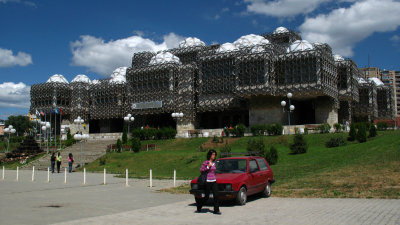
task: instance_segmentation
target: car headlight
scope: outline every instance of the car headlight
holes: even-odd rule
[[[226,184],[225,189],[227,191],[232,191],[232,184]]]
[[[196,189],[198,189],[198,184],[191,184],[191,188],[195,190]]]

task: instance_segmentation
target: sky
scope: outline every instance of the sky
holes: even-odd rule
[[[30,106],[30,88],[32,84],[44,83],[51,75],[61,74],[70,82],[77,74],[84,74],[93,79],[101,79],[109,77],[113,70],[122,66],[130,67],[133,53],[143,51],[157,51],[178,47],[180,41],[188,37],[196,37],[208,44],[233,42],[243,35],[269,33],[282,26],[300,33],[303,39],[313,42],[328,43],[332,48],[334,54],[339,54],[346,58],[351,58],[361,67],[370,66],[391,70],[400,70],[400,0],[205,0],[179,1],[89,0],[0,0],[0,119],[5,119],[10,115],[27,114]]]

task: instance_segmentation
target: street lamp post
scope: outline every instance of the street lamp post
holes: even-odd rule
[[[10,126],[9,124],[8,128],[6,128],[5,127],[4,132],[9,134],[8,140],[7,151],[8,153],[9,151],[10,137],[12,133],[13,135],[16,131],[11,124]]]
[[[288,113],[288,117],[289,135],[290,133],[290,115],[291,111],[294,111],[295,107],[293,104],[292,106],[290,101],[292,97],[292,93],[288,92],[290,93],[287,93],[287,96],[289,105],[288,105],[289,107],[287,111]],[[281,101],[281,105],[283,109],[283,112],[285,112],[286,101]]]
[[[184,113],[180,112],[175,112],[170,115],[174,118],[173,119],[177,120],[176,121],[176,125],[177,124],[176,130],[178,131],[178,119],[183,117],[184,115]]]
[[[82,161],[82,140],[87,140],[89,137],[89,135],[85,134],[81,134],[81,124],[85,123],[84,122],[84,121],[79,115],[74,121],[74,123],[78,125],[78,128],[79,132],[74,135],[74,139],[80,141],[80,162],[79,166],[81,167],[83,166]]]
[[[51,124],[50,122],[46,122],[45,127],[46,127],[46,131],[47,145],[47,155],[49,152],[49,146],[51,143]]]
[[[128,134],[129,136],[130,128],[130,123],[134,121],[135,118],[130,114],[128,114],[125,118],[124,116],[124,121],[128,123]]]

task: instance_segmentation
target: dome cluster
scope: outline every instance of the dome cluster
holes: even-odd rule
[[[202,46],[206,46],[206,44],[202,41],[199,39],[195,37],[191,37],[187,38],[179,43],[179,47],[181,48],[194,47]]]
[[[112,72],[111,77],[109,80],[110,83],[125,83],[126,81],[126,73],[127,67],[120,67],[118,68]],[[77,83],[82,82],[80,83],[95,84],[99,84],[100,82],[101,81],[94,79],[96,80],[91,81],[89,77],[83,74],[80,74],[75,76],[71,82],[71,84],[73,83]],[[68,80],[62,75],[58,74],[54,74],[48,79],[46,83],[62,83],[69,84]]]
[[[241,48],[253,47],[254,48],[250,51],[253,53],[258,53],[263,51],[266,50],[259,45],[263,45],[271,43],[265,38],[259,35],[252,34],[246,35],[245,35],[236,40],[235,42],[231,43],[225,43],[220,46],[216,51],[218,53],[222,53],[236,51],[240,49]]]
[[[310,50],[314,49],[313,45],[307,41],[305,40],[297,40],[291,44],[287,49],[287,53],[301,51]]]
[[[180,59],[176,56],[169,52],[161,52],[151,58],[149,65],[158,65],[162,64],[171,63],[181,64]]]

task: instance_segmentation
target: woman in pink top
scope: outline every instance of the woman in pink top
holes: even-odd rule
[[[202,199],[196,199],[197,207],[197,211],[195,212],[201,212],[201,209],[203,205],[207,202],[209,198],[210,191],[211,189],[213,194],[214,210],[213,214],[221,214],[219,208],[218,189],[217,185],[215,172],[216,170],[215,160],[217,154],[215,150],[212,149],[208,151],[207,156],[207,160],[203,162],[202,167],[201,165],[200,171],[201,173],[206,172],[207,172],[207,181],[205,187],[205,197]]]
[[[72,153],[69,153],[68,160],[69,169],[69,173],[73,172],[72,171],[72,167],[74,160]]]

